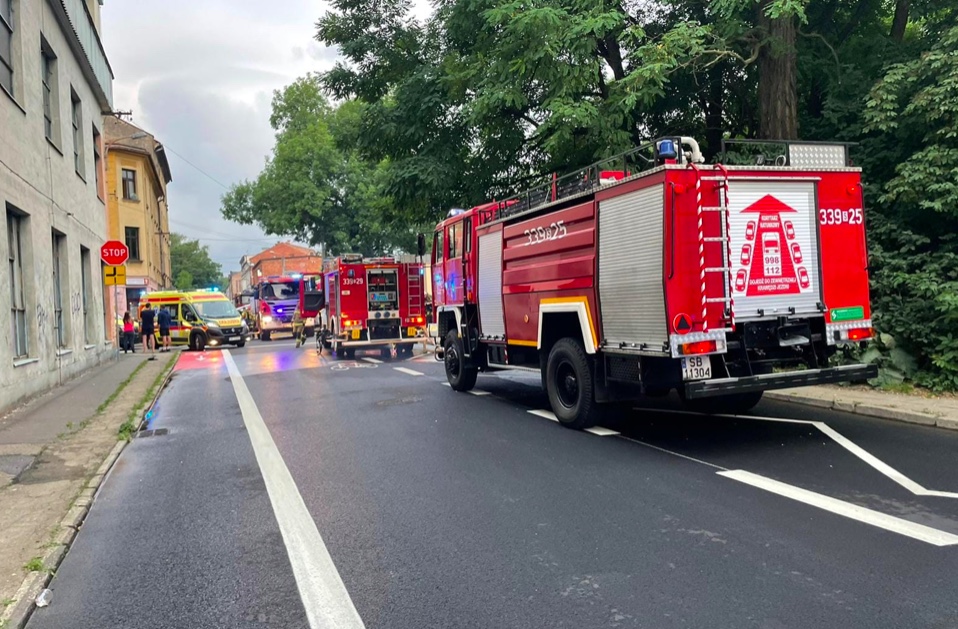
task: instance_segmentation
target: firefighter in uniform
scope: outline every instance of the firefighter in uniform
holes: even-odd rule
[[[302,315],[301,309],[297,307],[294,312],[292,320],[293,335],[296,340],[296,347],[300,348],[305,341],[305,321]]]

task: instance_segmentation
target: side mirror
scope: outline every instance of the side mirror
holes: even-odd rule
[[[426,239],[424,233],[419,233],[417,237],[417,249],[419,257],[423,257],[426,253]]]

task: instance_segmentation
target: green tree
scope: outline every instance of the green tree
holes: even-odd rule
[[[221,266],[212,260],[209,255],[208,247],[201,245],[198,240],[191,240],[180,234],[172,233],[171,238],[170,252],[172,272],[177,289],[184,290],[217,286],[223,276]]]
[[[222,198],[222,212],[225,218],[245,224],[257,224],[268,234],[289,236],[313,246],[322,246],[331,253],[357,252],[369,255],[388,253],[396,248],[408,248],[415,239],[415,230],[407,225],[391,224],[393,199],[387,194],[383,183],[385,162],[363,159],[356,146],[362,107],[359,103],[345,103],[336,108],[331,107],[322,93],[318,77],[309,74],[274,95],[271,124],[276,133],[276,142],[271,159],[256,180],[244,182],[234,187]]]

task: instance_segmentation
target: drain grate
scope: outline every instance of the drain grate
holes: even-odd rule
[[[166,428],[162,428],[158,429],[153,429],[149,430],[141,431],[137,433],[136,438],[144,438],[156,436],[163,436],[168,434],[169,430]]]

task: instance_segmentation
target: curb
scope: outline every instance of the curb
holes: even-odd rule
[[[32,572],[26,577],[15,595],[16,603],[0,616],[0,626],[4,629],[24,629],[36,608],[36,598],[50,582],[59,566],[65,557],[91,508],[96,495],[114,465],[129,441],[118,441],[75,500],[73,505],[60,522],[52,543],[42,559],[44,570],[40,572]],[[153,408],[172,376],[175,364],[179,357],[178,353],[176,357],[171,361],[169,371],[157,390],[151,402],[143,412],[143,417],[137,431],[145,424],[147,413]]]
[[[175,364],[178,362],[181,352],[177,352],[172,360],[168,364],[168,371],[164,379],[157,388],[153,398],[148,405],[144,408],[140,422],[137,426],[136,431],[138,432],[142,430],[148,422],[147,417],[150,415],[160,396],[167,386],[172,377],[175,370]]]
[[[958,419],[946,418],[924,413],[837,400],[833,400],[795,394],[767,391],[765,395],[765,399],[773,400],[838,411],[864,416],[907,423],[958,431]]]

